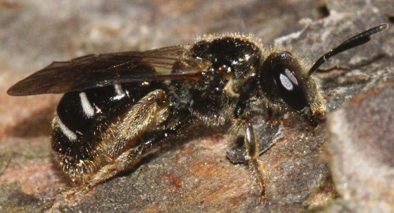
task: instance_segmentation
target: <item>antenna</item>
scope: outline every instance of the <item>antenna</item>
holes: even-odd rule
[[[380,32],[384,30],[388,29],[388,24],[384,23],[379,25],[358,34],[348,39],[336,47],[327,52],[318,59],[310,69],[308,72],[309,77],[314,71],[315,71],[325,62],[330,58],[333,56],[337,55],[339,53],[366,43],[371,40],[371,36]]]

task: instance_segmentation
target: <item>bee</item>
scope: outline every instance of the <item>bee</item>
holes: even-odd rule
[[[232,122],[231,134],[242,137],[247,154],[246,158],[252,174],[261,187],[261,196],[265,198],[265,187],[264,176],[258,161],[259,153],[258,140],[255,136],[251,120],[254,114],[250,104],[263,99],[263,107],[267,112],[267,120],[271,119],[273,111],[282,110],[296,112],[313,127],[325,121],[325,102],[317,82],[311,75],[316,72],[325,72],[318,68],[331,57],[337,54],[368,42],[371,36],[388,28],[388,24],[381,24],[354,36],[329,51],[319,58],[308,70],[303,67],[298,58],[289,51],[276,49],[265,50],[260,42],[252,36],[236,35],[214,36],[206,36],[193,44],[178,45],[140,52],[125,52],[87,55],[63,62],[54,62],[17,83],[8,90],[8,95],[21,96],[54,93],[65,93],[58,104],[52,124],[53,129],[51,142],[54,158],[71,180],[80,185],[80,191],[87,191],[122,171],[133,169],[147,152],[171,135],[176,135],[187,126],[197,122],[202,122],[208,127],[218,127]]]

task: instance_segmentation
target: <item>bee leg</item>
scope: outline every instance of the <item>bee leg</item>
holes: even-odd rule
[[[83,187],[81,191],[89,191],[96,185],[114,176],[119,172],[132,169],[139,163],[146,152],[155,144],[161,141],[168,136],[177,134],[178,130],[191,123],[193,120],[189,112],[174,112],[169,108],[167,98],[163,90],[157,90],[150,93],[140,101],[140,104],[134,105],[130,111],[134,111],[122,124],[130,125],[139,128],[133,128],[132,133],[128,133],[127,135],[138,135],[130,138],[125,138],[125,140],[138,140],[138,145],[133,146],[121,154],[110,163],[103,167],[93,175],[88,183]],[[146,135],[149,138],[143,137],[136,137],[144,134],[132,134],[138,131],[145,132],[147,128],[158,123],[167,127],[164,130],[150,133]],[[170,125],[168,122],[176,120],[176,124]],[[141,125],[144,121],[145,125]],[[135,116],[136,113],[139,117]]]
[[[114,176],[120,172],[134,168],[140,161],[143,155],[150,146],[145,145],[144,141],[141,141],[141,136],[150,128],[167,120],[168,118],[169,107],[166,93],[162,90],[156,90],[151,92],[144,97],[137,103],[131,106],[127,113],[123,114],[114,120],[114,121],[104,134],[99,152],[101,157],[99,161],[95,162],[99,165],[102,165],[98,170],[90,174],[80,191],[88,191],[98,184]]]
[[[162,123],[166,128],[162,131],[152,134],[151,133],[149,138],[144,140],[143,145],[147,148],[151,147],[158,142],[162,141],[164,139],[169,136],[173,135],[177,135],[179,133],[178,131],[189,124],[193,123],[193,116],[192,118],[189,111],[181,111],[172,109],[169,116],[166,121]],[[174,124],[170,124],[171,121],[178,121]]]
[[[251,122],[247,121],[246,124],[246,132],[244,140],[247,153],[247,155],[249,167],[253,175],[259,183],[261,188],[261,192],[260,194],[263,201],[265,198],[265,191],[266,187],[262,170],[260,169],[260,165],[258,160],[259,152],[258,144],[255,137],[253,125]]]
[[[139,163],[142,157],[143,150],[143,146],[139,146],[130,149],[118,156],[115,161],[101,168],[98,172],[94,174],[88,184],[83,187],[81,191],[89,191],[92,189],[98,184],[118,174],[119,172],[127,170],[132,168],[136,166],[135,165]]]

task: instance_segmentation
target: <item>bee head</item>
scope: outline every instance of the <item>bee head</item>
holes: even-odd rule
[[[287,51],[278,51],[270,54],[265,60],[263,64],[259,82],[264,94],[270,102],[276,105],[288,107],[297,112],[313,125],[315,125],[324,120],[324,110],[325,112],[324,101],[318,91],[317,93],[317,86],[314,80],[307,75],[302,68],[298,59],[289,52]]]
[[[276,51],[271,53],[264,61],[261,70],[259,80],[260,86],[264,94],[273,105],[285,106],[286,109],[287,106],[297,112],[313,125],[316,125],[325,119],[325,104],[320,92],[318,92],[318,87],[311,75],[316,71],[320,71],[318,68],[331,57],[337,54],[347,50],[366,43],[370,40],[372,35],[380,32],[388,28],[388,24],[381,24],[354,36],[344,42],[321,56],[311,67],[308,72],[305,72],[301,66],[299,60],[288,51]]]
[[[307,107],[308,103],[306,95],[304,86],[301,79],[302,69],[298,61],[294,58],[290,52],[284,51],[282,52],[275,52],[268,56],[263,65],[263,69],[267,74],[268,80],[272,81],[275,86],[274,88],[279,96],[281,97],[286,104],[297,111]]]

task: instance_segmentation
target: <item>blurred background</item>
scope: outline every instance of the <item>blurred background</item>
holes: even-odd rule
[[[256,35],[267,48],[273,45],[292,50],[305,59],[306,63],[311,63],[323,53],[352,35],[383,22],[393,23],[394,5],[392,0],[381,1],[299,0],[263,0],[189,1],[173,0],[135,1],[117,0],[108,1],[48,0],[0,0],[0,203],[0,211],[41,211],[61,197],[61,192],[71,186],[66,176],[52,163],[50,149],[50,122],[60,95],[46,95],[23,97],[9,97],[5,91],[17,81],[54,61],[60,61],[92,53],[116,52],[134,50],[145,50],[177,44],[192,43],[201,35],[235,32]],[[201,212],[212,211],[257,211],[292,212],[324,207],[332,200],[343,195],[336,190],[329,167],[330,155],[325,152],[325,144],[329,134],[324,126],[312,133],[301,126],[292,128],[285,136],[288,140],[271,153],[263,156],[262,160],[268,175],[268,201],[263,202],[259,199],[257,186],[245,165],[232,165],[226,158],[226,153],[234,139],[220,130],[200,130],[195,133],[184,133],[183,139],[173,139],[180,144],[167,147],[161,153],[147,159],[134,171],[120,176],[100,185],[87,195],[72,201],[60,203],[62,211],[91,211],[130,212],[143,211],[152,212],[185,211]],[[381,54],[391,56],[373,68],[386,67],[372,84],[369,77],[362,84],[354,83],[352,88],[342,85],[347,92],[342,92],[334,89],[336,83],[323,78],[323,88],[329,95],[329,109],[333,110],[358,93],[370,82],[370,87],[392,78],[393,30],[389,29],[386,35],[379,35],[376,40],[361,50],[355,50],[333,60],[333,64],[362,61],[366,58]],[[349,77],[357,79],[364,76],[357,73]],[[265,126],[258,133],[263,139]]]

